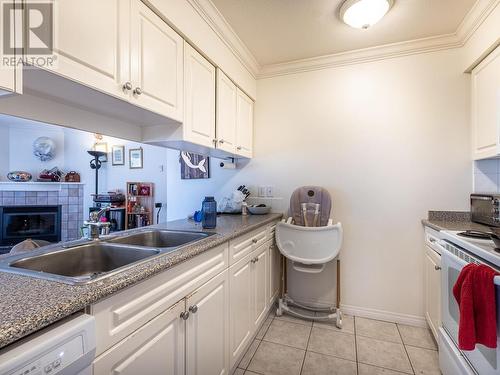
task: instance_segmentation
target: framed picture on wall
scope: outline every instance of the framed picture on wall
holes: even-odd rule
[[[125,163],[125,146],[119,145],[117,146],[112,146],[112,164],[113,166],[117,166],[124,165]]]
[[[137,148],[135,149],[130,149],[129,152],[129,168],[132,169],[139,169],[143,168],[143,149],[141,148]]]
[[[179,159],[181,167],[181,179],[207,179],[210,177],[209,170],[209,157],[189,152],[181,151]]]

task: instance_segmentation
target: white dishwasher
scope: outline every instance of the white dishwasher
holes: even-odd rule
[[[95,356],[96,345],[95,324],[95,317],[84,314],[80,314],[65,319],[20,340],[0,350],[0,375],[92,375],[92,363]]]

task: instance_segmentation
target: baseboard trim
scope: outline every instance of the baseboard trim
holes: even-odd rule
[[[341,309],[344,314],[373,319],[380,320],[397,323],[414,326],[421,327],[427,327],[427,323],[425,317],[407,314],[397,313],[381,310],[341,304]]]

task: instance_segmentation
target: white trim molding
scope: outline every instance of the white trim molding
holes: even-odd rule
[[[316,70],[380,60],[402,56],[463,47],[468,40],[482,23],[500,2],[500,0],[478,0],[464,18],[455,32],[450,34],[437,36],[389,44],[310,58],[281,63],[262,66],[257,78],[261,79]]]
[[[191,5],[200,15],[237,58],[253,76],[256,79],[261,67],[253,55],[224,17],[216,7],[211,0],[187,0]]]
[[[71,186],[75,186],[84,185],[84,183],[80,183],[72,182],[74,183],[58,182],[39,182],[35,181],[25,182],[20,182],[2,181],[0,184],[0,192],[7,191],[58,191],[62,190],[63,185]]]
[[[414,326],[421,327],[427,327],[427,322],[423,316],[416,316],[414,315],[397,313],[374,309],[354,306],[341,304],[341,310],[344,315],[349,315],[390,322]]]
[[[211,0],[187,0],[250,73],[256,78],[260,79],[348,65],[422,53],[463,47],[477,29],[488,16],[499,5],[500,0],[478,0],[464,18],[454,33],[400,42],[327,55],[261,66],[253,55]]]

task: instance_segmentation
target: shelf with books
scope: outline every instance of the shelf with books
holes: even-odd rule
[[[153,224],[154,200],[154,184],[149,182],[127,182],[127,186],[126,193],[127,191],[126,208],[126,229],[130,229],[142,227]]]

